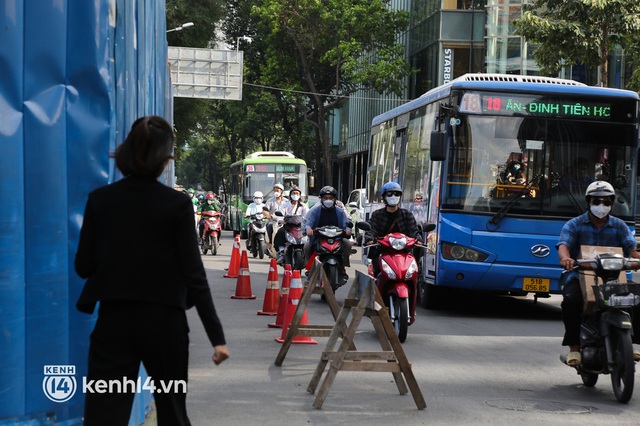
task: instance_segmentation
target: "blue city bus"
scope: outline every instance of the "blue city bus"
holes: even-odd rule
[[[555,245],[565,221],[586,211],[584,193],[588,184],[596,180],[606,180],[614,186],[617,195],[612,214],[624,220],[632,230],[635,226],[638,137],[638,94],[629,91],[587,86],[574,81],[543,77],[489,74],[467,74],[426,93],[419,98],[375,117],[372,122],[367,188],[371,203],[367,214],[380,206],[380,189],[385,182],[396,181],[404,187],[403,206],[413,211],[418,221],[435,223],[437,228],[426,236],[428,248],[423,259],[423,274],[420,286],[420,303],[427,308],[438,308],[448,288],[525,296],[531,292],[536,298],[560,293],[560,268]],[[522,168],[516,177],[509,174],[516,163]]]

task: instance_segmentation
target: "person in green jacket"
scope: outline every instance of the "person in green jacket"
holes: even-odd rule
[[[198,211],[199,214],[205,211],[215,211],[220,212],[221,210],[218,200],[216,200],[214,195],[211,191],[205,195],[205,202],[199,206]],[[200,214],[199,229],[199,244],[202,244],[202,240],[204,229],[204,219]]]

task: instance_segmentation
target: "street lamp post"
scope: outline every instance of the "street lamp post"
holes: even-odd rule
[[[239,43],[241,39],[246,41],[249,43],[253,42],[252,41],[252,38],[247,36],[240,36],[242,37],[237,37],[236,52],[236,58],[238,58],[239,52]]]
[[[181,31],[185,28],[187,28],[195,25],[194,24],[193,22],[188,22],[186,23],[185,23],[180,26],[166,31],[167,33],[175,31]]]

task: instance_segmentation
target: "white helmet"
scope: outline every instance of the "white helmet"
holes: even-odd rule
[[[284,186],[282,184],[278,183],[276,183],[273,187],[273,188],[277,188],[281,190],[282,191],[284,190]]]
[[[263,193],[260,191],[255,191],[253,195],[254,198],[263,198]]]
[[[615,191],[612,185],[605,181],[595,181],[590,184],[587,188],[585,194],[585,198],[590,197],[615,197]]]

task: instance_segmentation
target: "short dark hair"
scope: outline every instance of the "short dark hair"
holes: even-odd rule
[[[114,156],[117,168],[126,176],[150,176],[156,179],[161,175],[168,161],[173,158],[174,134],[171,126],[164,118],[157,116],[144,116],[134,122],[128,135],[124,142],[116,148]]]

